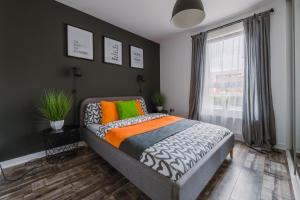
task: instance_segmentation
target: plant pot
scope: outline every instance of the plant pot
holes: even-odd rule
[[[61,121],[50,121],[50,125],[53,130],[61,130],[63,128],[64,124],[64,120],[59,120]]]
[[[157,106],[156,108],[158,112],[162,112],[163,110],[163,106]]]

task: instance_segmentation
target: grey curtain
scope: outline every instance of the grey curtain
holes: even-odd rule
[[[258,15],[245,19],[243,23],[245,32],[245,73],[243,111],[243,126],[242,128],[245,141],[251,146],[270,149],[274,145],[276,144],[276,138],[275,119],[273,105],[271,86],[270,52],[270,13],[265,13],[258,16]]]
[[[191,77],[190,89],[189,106],[189,118],[192,119],[196,120],[200,120],[200,112],[202,103],[201,100],[203,92],[204,76],[205,58],[206,48],[207,34],[208,33],[205,32],[192,36],[192,56]]]

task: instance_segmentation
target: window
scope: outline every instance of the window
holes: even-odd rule
[[[226,126],[227,128],[231,128],[230,126],[226,125],[228,121],[236,126],[236,119],[241,122],[242,114],[243,93],[244,71],[244,34],[242,28],[231,27],[213,34],[209,35],[206,48],[206,58],[205,71],[204,86],[202,103],[201,117],[207,120],[203,121],[213,122],[220,125]]]

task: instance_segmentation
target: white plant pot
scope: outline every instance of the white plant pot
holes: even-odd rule
[[[156,108],[158,112],[164,111],[163,110],[163,106],[157,106]]]
[[[50,121],[50,125],[53,130],[61,130],[63,128],[64,124],[64,120],[59,120],[61,121]]]

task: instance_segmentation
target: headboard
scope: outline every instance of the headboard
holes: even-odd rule
[[[86,105],[89,103],[97,103],[103,100],[110,101],[121,101],[132,100],[140,98],[144,98],[140,96],[126,96],[124,97],[103,97],[87,98],[82,101],[80,107],[80,125],[81,127],[84,126],[84,117]]]

